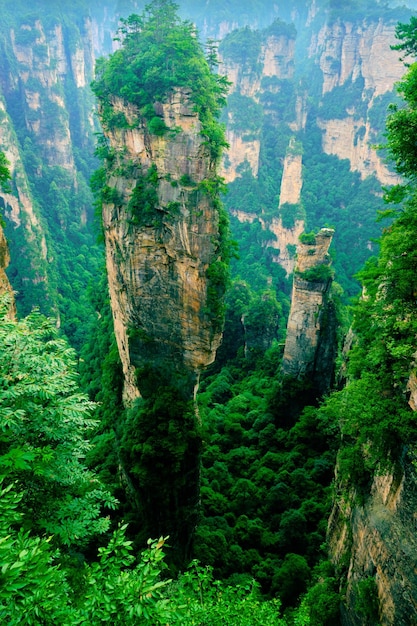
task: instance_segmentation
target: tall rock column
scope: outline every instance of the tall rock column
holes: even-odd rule
[[[172,132],[159,136],[151,133],[145,120],[141,119],[134,107],[125,105],[119,100],[114,101],[114,109],[127,118],[130,128],[115,128],[106,132],[114,162],[108,173],[109,201],[103,203],[103,221],[110,292],[117,341],[125,375],[125,397],[127,404],[144,392],[137,369],[158,368],[187,372],[192,389],[200,371],[213,361],[220,341],[220,326],[216,321],[214,285],[212,279],[219,261],[219,215],[216,203],[212,202],[207,184],[212,173],[197,114],[192,109],[187,90],[177,89],[159,109],[160,118]]]
[[[132,511],[137,540],[142,544],[149,537],[170,535],[171,559],[182,568],[190,553],[190,545],[198,514],[201,435],[195,396],[200,371],[213,361],[220,341],[223,319],[223,297],[227,279],[227,220],[219,199],[222,182],[217,173],[222,146],[226,144],[223,130],[216,118],[224,99],[225,79],[212,74],[192,26],[179,20],[171,3],[155,0],[143,17],[132,16],[125,26],[123,45],[98,72],[94,87],[99,100],[99,111],[104,134],[99,151],[104,160],[104,167],[98,177],[101,181],[102,214],[110,295],[117,343],[123,367],[125,414],[115,418],[119,456]]]
[[[293,286],[291,308],[287,328],[287,333],[282,368],[284,375],[295,378],[309,380],[320,394],[328,390],[332,382],[334,361],[336,354],[336,317],[334,304],[330,295],[332,276],[328,251],[334,233],[332,229],[323,228],[317,235],[303,235],[297,250],[298,254]]]
[[[200,371],[213,361],[221,336],[221,303],[225,266],[221,258],[221,237],[219,229],[219,207],[209,185],[214,185],[214,171],[201,135],[201,123],[192,108],[187,90],[177,88],[157,110],[169,131],[160,136],[151,133],[148,125],[135,108],[115,99],[113,105],[118,114],[123,114],[130,127],[105,130],[108,141],[108,160],[113,161],[107,173],[107,186],[104,191],[103,222],[106,246],[106,260],[115,333],[125,378],[124,401],[129,410],[127,421],[119,425],[122,464],[129,478],[130,492],[141,539],[167,533],[181,553],[177,558],[180,563],[186,556],[196,520],[199,486],[200,435],[194,397]]]

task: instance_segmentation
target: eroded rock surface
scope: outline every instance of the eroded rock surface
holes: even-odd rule
[[[6,293],[10,295],[11,300],[10,309],[10,316],[15,317],[16,313],[13,292],[9,281],[5,271],[9,265],[10,259],[7,243],[4,235],[3,230],[0,225],[0,296]]]
[[[298,255],[293,287],[291,308],[287,328],[287,334],[282,367],[284,375],[300,379],[310,380],[322,393],[330,388],[333,376],[334,359],[336,352],[336,319],[333,301],[330,296],[330,289],[332,281],[331,274],[326,271],[320,273],[320,268],[329,269],[330,259],[328,253],[334,230],[330,229],[322,229],[311,243],[300,243],[297,250]],[[311,273],[319,269],[319,273]]]
[[[404,456],[403,468],[374,477],[370,495],[364,504],[360,504],[354,493],[339,485],[328,529],[328,537],[330,552],[336,567],[344,569],[344,562],[348,564],[346,578],[346,604],[342,612],[342,626],[364,626],[370,623],[365,615],[358,610],[358,592],[361,582],[370,578],[374,578],[379,609],[378,623],[382,626],[414,626],[417,622],[417,571],[416,567],[417,539],[415,530],[417,501],[416,472],[410,458]]]
[[[168,127],[176,130],[163,136],[151,135],[134,108],[115,100],[115,109],[124,111],[127,119],[134,128],[107,131],[111,147],[118,155],[107,182],[119,193],[120,203],[106,203],[103,208],[103,223],[105,232],[107,267],[116,335],[126,381],[126,399],[131,400],[139,394],[140,382],[136,381],[135,369],[150,365],[188,371],[195,382],[201,369],[213,361],[220,339],[220,329],[215,327],[210,307],[208,269],[218,258],[219,214],[202,183],[211,176],[213,166],[210,162],[203,141],[199,119],[192,109],[186,91],[178,89],[161,108],[160,113]],[[151,186],[156,196],[155,205],[148,216],[144,216],[144,206],[138,206],[133,211],[130,201],[138,179],[149,174],[151,167],[155,168],[155,179]]]

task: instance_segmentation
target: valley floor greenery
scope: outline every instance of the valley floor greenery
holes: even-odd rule
[[[289,304],[289,284],[284,271],[273,260],[260,223],[252,228],[232,220],[241,255],[233,261],[234,280],[228,294],[224,340],[216,362],[202,377],[198,402],[202,430],[196,433],[192,406],[173,385],[139,401],[129,412],[122,407],[122,372],[111,328],[112,319],[104,280],[88,297],[97,314],[73,342],[83,346],[80,363],[54,323],[36,311],[18,321],[10,318],[8,298],[2,298],[0,311],[0,620],[9,625],[133,624],[186,625],[335,626],[339,621],[345,569],[335,570],[327,560],[326,528],[333,497],[332,482],[336,462],[342,485],[354,485],[359,502],[368,496],[374,474],[400,463],[417,445],[415,413],[407,405],[407,382],[415,360],[417,273],[415,234],[417,230],[416,146],[409,131],[417,123],[416,66],[413,62],[399,88],[405,100],[388,116],[388,150],[408,182],[387,193],[394,207],[381,238],[379,256],[370,259],[357,277],[365,290],[352,309],[355,339],[344,366],[348,384],[321,401],[308,381],[288,380],[279,375]],[[154,507],[146,523],[133,518],[122,467],[125,463],[146,492],[157,491],[162,511],[181,491],[170,491],[164,458],[181,456],[186,437],[195,438],[197,456],[202,445],[201,502],[189,567],[168,570],[177,537],[154,538],[152,525],[160,525],[161,512]],[[380,202],[368,203],[377,186],[372,178],[363,183],[333,156],[312,157],[320,138],[314,123],[305,129],[306,173],[303,201],[312,228],[325,215],[349,234],[350,221],[363,224],[364,240],[375,231],[370,219]],[[128,51],[116,53],[111,68],[135,74],[127,93],[103,61],[94,89],[107,100],[111,88],[139,106],[157,134],[165,130],[151,116],[149,90],[171,88],[171,78],[189,88],[189,74],[175,65],[178,56],[187,56],[194,43],[179,48],[161,75],[154,74],[148,61],[157,49],[158,32],[154,21],[140,61],[133,53],[135,31],[144,25],[136,18],[124,23]],[[262,137],[262,159],[275,163],[279,173],[290,133],[283,122],[284,102],[269,96],[274,118],[265,119],[258,108],[235,97],[228,106],[244,105],[235,127],[246,124],[245,113],[256,113],[250,131]],[[257,180],[245,164],[225,201],[230,209],[238,206],[259,216],[276,205],[279,177],[274,179],[262,165]],[[68,188],[63,171],[50,169],[34,191],[57,208],[58,222],[70,223],[71,204],[56,181]],[[336,264],[349,295],[357,289],[351,275],[365,259],[347,258],[358,242],[348,238]],[[374,579],[366,578],[358,582],[358,612],[374,620],[377,611]],[[194,92],[196,109],[202,114],[213,158],[218,158],[216,124]],[[416,55],[415,20],[398,28],[401,50]],[[225,52],[234,57],[242,30],[225,43]],[[214,83],[214,108],[217,112],[224,94],[222,84]],[[70,334],[78,313],[69,308],[63,330]],[[182,29],[176,20],[168,44],[177,46]],[[87,254],[88,240],[74,234],[81,255]],[[8,180],[7,164],[0,154],[0,183]],[[28,163],[37,155],[28,141],[23,149]],[[83,292],[88,276],[82,274],[74,291]],[[137,85],[138,72],[148,73],[149,84]],[[184,467],[178,462],[176,480],[186,481]],[[259,49],[259,37],[250,34],[252,49]],[[189,420],[178,429],[178,410]],[[203,91],[213,81],[204,72]],[[71,301],[71,293],[61,290],[63,302]],[[187,24],[186,33],[193,38],[195,30]],[[172,3],[160,1],[157,6],[172,8]],[[80,385],[96,403],[80,391]]]
[[[105,509],[113,509],[117,503],[108,493],[96,474],[84,465],[84,458],[90,446],[86,435],[96,425],[91,416],[93,405],[78,389],[74,352],[58,334],[55,324],[36,312],[18,322],[9,317],[10,300],[3,296],[0,313],[0,422],[0,618],[5,625],[64,625],[109,623],[124,626],[142,623],[157,624],[261,624],[287,624],[279,615],[280,603],[276,600],[264,601],[254,580],[235,586],[214,580],[211,568],[199,566],[195,561],[174,581],[166,578],[163,548],[168,538],[148,542],[148,547],[137,559],[132,553],[132,542],[126,538],[126,525],[122,525],[108,535],[110,521]],[[95,558],[91,554],[91,541],[97,546],[98,534],[107,535]],[[304,608],[299,615],[299,624],[307,624]]]

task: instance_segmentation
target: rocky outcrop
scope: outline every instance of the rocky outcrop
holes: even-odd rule
[[[281,206],[287,203],[292,204],[299,204],[301,199],[302,177],[302,154],[295,154],[290,151],[286,156],[284,162],[284,166],[281,184],[279,204]]]
[[[93,61],[91,39],[91,22],[86,19],[82,29],[83,33],[78,42],[72,41],[72,46],[68,45],[68,33],[65,33],[63,23],[56,23],[51,30],[46,28],[41,20],[37,20],[33,23],[23,23],[17,28],[10,31],[11,52],[15,60],[13,75],[6,75],[4,87],[6,93],[18,88],[25,103],[24,112],[27,131],[32,134],[41,138],[41,148],[43,157],[49,165],[60,166],[66,169],[75,177],[75,169],[68,105],[66,101],[65,83],[71,75],[76,89],[83,89],[88,86],[92,76]],[[86,133],[91,129],[85,128],[90,122],[87,115],[85,120],[80,118],[81,127],[80,131]],[[52,116],[55,122],[50,124]]]
[[[266,41],[262,49],[262,76],[267,77],[276,77],[280,79],[289,79],[293,78],[295,66],[294,58],[295,50],[295,38],[290,38],[283,35],[281,36],[269,36]]]
[[[209,273],[218,259],[219,215],[203,183],[212,175],[212,167],[200,134],[201,126],[184,90],[177,90],[159,110],[167,127],[176,131],[159,136],[152,135],[134,107],[115,101],[115,110],[124,112],[131,128],[106,131],[112,149],[117,155],[114,167],[109,171],[108,184],[118,192],[120,200],[105,203],[103,207],[103,224],[105,233],[107,268],[116,336],[126,381],[125,396],[128,401],[138,396],[141,381],[136,381],[135,370],[151,364],[189,372],[195,384],[199,372],[213,360],[220,340],[220,328],[214,326],[209,293]],[[135,190],[144,183],[153,197],[153,208],[144,216],[145,207],[140,202],[135,206]]]
[[[10,260],[7,243],[4,235],[3,230],[0,225],[0,296],[4,294],[9,294],[11,301],[9,312],[10,317],[14,318],[16,314],[13,292],[5,271],[9,264]]]
[[[364,80],[364,90],[371,90],[373,98],[393,89],[393,85],[403,76],[404,68],[398,57],[398,52],[391,50],[390,45],[395,44],[395,23],[387,24],[381,20],[365,21],[353,23],[339,19],[331,24],[325,24],[313,38],[310,48],[310,55],[319,57],[319,64],[323,74],[323,81],[322,94],[326,93],[338,86],[344,85],[348,81],[354,81],[361,76]]]
[[[297,205],[300,209],[302,182],[302,155],[298,153],[294,150],[294,141],[291,140],[287,153],[284,160],[284,165],[281,183],[279,202],[279,212],[282,217],[273,217],[270,223],[268,223],[268,229],[273,233],[274,239],[267,244],[273,249],[278,251],[273,260],[281,265],[286,271],[287,275],[291,274],[294,270],[296,261],[295,250],[304,229],[304,220],[295,218],[291,226],[284,226],[284,219],[281,214],[286,210],[285,205],[292,205],[288,208],[294,210]]]
[[[346,485],[339,485],[328,527],[328,543],[333,562],[339,571],[345,571],[346,603],[342,610],[342,626],[364,626],[376,622],[382,626],[412,626],[417,623],[417,573],[416,569],[417,539],[415,531],[417,499],[416,472],[411,458],[405,454],[401,468],[374,477],[370,495],[364,504],[360,503],[353,492],[349,492]],[[372,592],[367,598],[369,612],[364,611],[360,596],[366,584]],[[370,614],[372,602],[378,607],[373,618]]]
[[[37,285],[40,293],[45,301],[48,297],[47,277],[48,273],[47,261],[48,251],[46,242],[45,231],[41,224],[39,213],[34,206],[29,183],[22,160],[17,138],[3,98],[0,97],[0,149],[4,152],[7,159],[12,182],[12,189],[8,191],[0,189],[0,204],[12,230],[11,235],[19,237],[19,252],[25,259],[30,270],[27,275],[22,275],[21,280],[18,284],[18,289],[20,289],[31,280]]]
[[[116,416],[117,429],[125,433],[124,419],[129,419],[131,428],[129,436],[122,435],[120,463],[130,486],[126,491],[138,528],[138,541],[142,542],[153,533],[169,535],[173,548],[170,555],[181,568],[190,556],[190,547],[197,523],[199,504],[201,442],[199,413],[195,400],[200,371],[213,361],[220,342],[223,323],[223,298],[227,275],[227,267],[222,256],[224,249],[225,221],[218,195],[217,158],[213,159],[198,116],[193,107],[190,91],[183,88],[169,91],[164,102],[153,103],[155,114],[150,121],[141,116],[136,107],[114,96],[108,100],[102,117],[103,131],[107,140],[106,179],[102,192],[102,221],[105,240],[107,273],[116,340],[123,369],[125,415]]]
[[[277,80],[288,80],[293,78],[295,66],[294,58],[295,50],[295,39],[287,36],[268,36],[260,48],[259,57],[256,64],[256,68],[235,62],[224,58],[220,65],[220,72],[227,77],[231,83],[231,92],[237,91],[243,96],[254,99],[257,104],[263,91],[262,84],[262,78],[273,78]],[[256,178],[259,169],[260,139],[245,136],[247,132],[237,132],[229,129],[226,134],[229,147],[224,157],[222,175],[228,183],[234,181],[238,175],[238,167],[246,161],[250,165],[252,173]],[[300,107],[301,98],[297,105],[297,111],[294,115],[298,118],[294,128],[303,123],[303,114]]]
[[[347,103],[346,116],[338,115],[336,119],[319,119],[319,127],[323,129],[323,150],[328,154],[334,154],[341,159],[349,159],[352,170],[360,172],[362,178],[374,174],[383,185],[397,184],[399,180],[398,176],[391,172],[373,146],[377,141],[375,131],[370,121],[369,114],[378,97],[392,91],[396,82],[400,80],[404,72],[404,67],[397,52],[389,47],[395,43],[395,24],[386,24],[382,21],[358,22],[353,23],[338,20],[331,25],[326,25],[313,37],[310,54],[317,57],[323,78],[322,94],[329,94],[336,88],[349,89],[352,84],[362,84],[360,99],[351,97],[351,103]],[[344,96],[339,95],[340,102]],[[322,107],[326,108],[325,100]]]
[[[375,134],[368,120],[361,118],[357,119],[353,116],[342,119],[335,119],[326,121],[318,119],[318,125],[323,131],[322,143],[324,152],[335,155],[341,159],[349,159],[351,171],[358,171],[363,179],[373,174],[384,185],[390,185],[399,184],[401,179],[398,175],[391,171],[379,156],[373,145]]]
[[[41,307],[42,312],[59,317],[63,283],[68,282],[73,300],[82,297],[83,283],[94,266],[85,255],[78,255],[77,260],[67,258],[66,254],[80,232],[89,250],[94,245],[92,197],[87,186],[93,165],[91,158],[94,150],[94,131],[96,124],[93,113],[93,99],[90,88],[94,66],[91,21],[86,14],[70,7],[64,16],[55,5],[48,10],[42,6],[36,14],[19,11],[1,24],[2,71],[0,77],[0,150],[4,151],[10,163],[12,193],[0,193],[6,221],[6,232],[11,254],[9,277],[15,290],[18,307],[22,314],[28,313],[35,304]],[[80,316],[85,308],[79,307]]]
[[[269,230],[274,234],[275,238],[267,243],[270,247],[277,250],[273,260],[281,265],[285,270],[287,275],[292,274],[295,268],[296,260],[296,249],[299,243],[299,238],[304,230],[304,220],[295,220],[293,227],[287,228],[283,226],[282,218],[273,218],[271,222],[268,226]]]
[[[233,182],[238,176],[238,168],[245,160],[249,165],[253,175],[257,177],[259,165],[260,139],[248,140],[243,139],[241,135],[229,129],[226,134],[227,140],[229,147],[227,151],[227,155],[223,161],[222,171],[221,173],[227,183]]]
[[[412,371],[409,378],[407,385],[407,391],[409,395],[408,403],[410,407],[413,411],[417,411],[417,376],[416,371]]]
[[[333,378],[334,362],[336,354],[336,316],[330,290],[332,279],[328,251],[333,235],[333,229],[322,229],[315,237],[311,237],[306,243],[300,243],[297,249],[297,264],[294,276],[291,307],[288,322],[282,369],[284,375],[310,381],[321,394],[329,389]]]

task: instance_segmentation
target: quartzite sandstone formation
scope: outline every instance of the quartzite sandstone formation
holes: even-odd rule
[[[334,304],[330,295],[332,279],[329,269],[330,259],[328,252],[334,230],[325,228],[320,231],[310,243],[300,243],[297,250],[298,255],[293,287],[291,308],[287,328],[287,334],[282,367],[284,375],[309,381],[322,394],[329,389],[332,381],[336,351],[336,318]]]
[[[152,125],[140,115],[137,107],[113,96],[110,102],[112,116],[123,124],[106,124],[105,115],[102,120],[107,143],[106,183],[102,191],[102,217],[105,240],[108,280],[115,334],[124,375],[124,401],[131,424],[130,436],[121,443],[122,454],[120,464],[128,486],[127,493],[135,513],[139,543],[153,534],[169,535],[173,548],[170,555],[182,567],[190,555],[190,546],[197,522],[199,501],[201,437],[199,433],[199,415],[194,401],[200,371],[213,361],[220,342],[223,319],[222,301],[227,269],[222,257],[225,223],[217,194],[216,160],[212,158],[199,118],[193,107],[188,89],[180,88],[168,94],[165,103],[154,103],[155,117],[164,128],[163,134],[151,132]]]
[[[2,229],[0,225],[0,296],[6,293],[11,295],[12,301],[10,308],[10,316],[15,318],[15,308],[14,301],[13,292],[5,271],[8,266],[10,260],[7,243]]]
[[[203,138],[200,134],[201,124],[185,90],[177,90],[158,111],[165,123],[172,131],[160,136],[152,135],[134,107],[115,99],[114,109],[125,114],[131,128],[116,128],[106,133],[116,157],[108,177],[108,184],[117,191],[119,200],[105,203],[103,207],[103,222],[106,244],[107,267],[117,342],[125,376],[125,398],[130,401],[140,393],[140,381],[136,383],[135,368],[149,365],[190,373],[190,383],[195,384],[199,371],[213,361],[220,339],[220,332],[213,322],[210,300],[208,270],[218,260],[219,214],[203,184],[212,176],[214,166],[208,157]],[[144,216],[144,207],[140,206],[133,210],[131,201],[140,183],[152,172],[152,182],[145,183],[155,195],[155,205],[149,215]]]
[[[342,583],[346,585],[346,606],[342,613],[342,626],[366,626],[371,623],[366,615],[358,609],[358,595],[364,581],[375,580],[375,599],[379,608],[378,624],[382,626],[414,626],[417,622],[417,572],[416,567],[417,539],[415,531],[417,500],[417,484],[416,469],[406,454],[402,460],[402,467],[374,478],[370,494],[363,504],[345,484],[338,485],[328,529],[328,541],[330,553],[337,570],[346,572]]]

